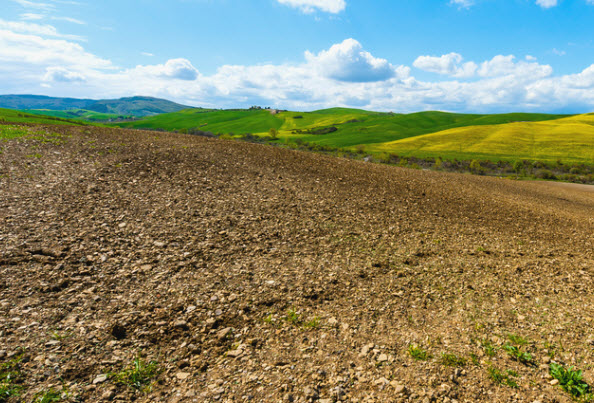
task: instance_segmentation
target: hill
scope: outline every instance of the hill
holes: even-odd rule
[[[594,164],[594,115],[588,114],[541,122],[519,122],[505,124],[461,127],[415,137],[370,146],[368,150],[393,152],[403,156],[413,155],[417,157],[438,156],[446,158],[508,160],[524,159],[551,162],[559,160],[570,163],[585,163]]]
[[[375,112],[353,109],[334,108],[312,112],[284,112],[273,115],[265,110],[189,110],[149,117],[132,122],[116,123],[119,127],[143,129],[156,129],[169,130],[198,129],[215,133],[232,133],[237,134],[248,133],[266,135],[271,128],[278,129],[280,138],[291,141],[298,140],[335,147],[352,147],[357,145],[387,142],[461,126],[499,124],[518,121],[539,121],[557,119],[568,115],[554,115],[519,113],[494,115],[475,115],[438,112],[421,112],[407,115]],[[337,130],[323,135],[315,132],[332,127]]]
[[[174,112],[185,109],[189,107],[166,100],[157,98],[140,96],[116,99],[112,100],[98,100],[66,98],[61,98],[33,95],[0,95],[0,108],[4,108],[24,110],[50,110],[54,111],[85,110],[101,113],[120,115],[149,116],[162,113]]]
[[[571,397],[559,384],[560,372],[584,370],[582,389],[594,383],[594,242],[594,193],[583,187],[540,182],[523,182],[400,168],[246,143],[170,133],[131,131],[110,128],[54,126],[32,136],[2,141],[0,160],[0,328],[2,343],[0,358],[9,402],[34,401],[37,391],[66,390],[72,401],[350,401],[571,402]]]

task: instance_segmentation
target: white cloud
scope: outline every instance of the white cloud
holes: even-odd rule
[[[72,82],[83,82],[86,80],[84,75],[78,72],[68,70],[62,67],[48,67],[46,73],[43,78],[44,81],[51,82],[65,82],[63,83]]]
[[[189,81],[195,80],[199,75],[198,70],[186,59],[181,58],[177,59],[173,59],[166,62],[165,64],[148,66],[137,66],[133,71],[146,76],[161,77],[161,78],[174,79]]]
[[[346,4],[345,0],[276,0],[281,4],[287,5],[295,8],[299,8],[302,12],[307,13],[313,13],[316,9],[322,11],[336,14],[342,11],[346,8]]]
[[[20,15],[21,19],[26,20],[40,20],[44,18],[45,17],[41,14],[31,13],[24,13]]]
[[[154,54],[147,52],[141,52],[141,55],[149,57],[154,57]]]
[[[495,77],[508,75],[512,75],[516,77],[528,77],[532,79],[537,79],[546,77],[552,74],[553,70],[551,66],[547,65],[541,65],[535,62],[531,62],[525,61],[515,62],[515,56],[511,55],[504,56],[502,55],[497,55],[491,60],[483,62],[478,70],[478,74],[483,77]]]
[[[66,39],[81,41],[86,39],[79,36],[74,35],[70,35],[60,34],[54,26],[44,24],[44,25],[34,23],[18,21],[17,22],[11,21],[6,21],[0,18],[0,29],[9,30],[7,31],[22,33],[37,35],[42,36],[48,36]]]
[[[52,20],[64,21],[79,25],[86,25],[86,22],[74,18],[68,17],[52,17]]]
[[[463,57],[457,53],[450,53],[441,57],[425,56],[420,56],[413,62],[413,66],[422,70],[439,74],[462,78],[468,77],[472,77],[477,69],[478,66],[473,62],[469,62],[461,64]]]
[[[12,1],[17,3],[23,7],[44,10],[51,10],[55,7],[51,4],[34,1],[24,0],[12,0]]]
[[[383,81],[395,76],[396,70],[387,60],[373,57],[369,52],[363,50],[362,45],[357,41],[353,39],[347,39],[341,43],[333,45],[329,50],[322,51],[316,55],[308,51],[305,54],[306,59],[313,68],[318,71],[320,75],[340,81],[351,82],[364,82]]]
[[[464,8],[468,8],[474,4],[474,1],[472,0],[451,0],[450,3],[450,4],[460,6],[458,7]]]
[[[558,0],[536,0],[536,4],[542,7],[543,8],[549,8],[557,6],[558,2]]]
[[[20,26],[6,25],[0,29],[0,93],[41,93],[47,95],[89,98],[111,98],[141,94],[167,98],[181,103],[199,106],[231,108],[260,104],[296,110],[310,110],[334,106],[357,107],[373,110],[404,112],[433,109],[463,112],[546,111],[594,111],[594,65],[572,75],[554,76],[551,66],[539,64],[534,58],[517,59],[512,55],[498,55],[484,62],[464,62],[462,56],[454,53],[438,57],[416,58],[414,65],[447,75],[438,80],[422,81],[414,77],[408,66],[395,66],[370,54],[355,39],[348,39],[318,53],[306,52],[304,57],[294,63],[243,66],[239,65],[223,65],[210,75],[201,74],[191,61],[183,58],[125,69],[114,66],[111,62],[89,52],[79,43],[53,36],[56,32],[28,29],[24,32],[11,30]],[[464,81],[458,81],[456,77],[465,77]]]

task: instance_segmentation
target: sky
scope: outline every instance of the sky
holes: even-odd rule
[[[403,113],[427,110],[475,113],[530,112],[583,113],[594,111],[594,0],[164,0],[0,0],[0,94],[28,94],[99,99],[139,95],[161,97],[187,105],[214,108],[238,108],[256,105],[304,111],[340,106]]]

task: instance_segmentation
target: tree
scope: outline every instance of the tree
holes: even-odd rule
[[[272,140],[276,140],[278,137],[278,130],[274,128],[271,128],[269,131],[269,136],[270,136]]]

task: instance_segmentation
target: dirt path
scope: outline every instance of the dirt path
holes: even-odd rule
[[[585,379],[594,384],[594,221],[594,200],[580,188],[395,168],[250,144],[151,132],[66,127],[49,129],[63,134],[0,144],[0,364],[19,358],[17,385],[23,388],[7,401],[32,401],[35,393],[66,389],[69,401],[211,402],[273,401],[570,402],[570,396],[551,380],[548,369],[550,360],[584,369]],[[151,366],[136,385],[122,373],[139,357]],[[527,363],[514,360],[512,352],[531,354]]]

